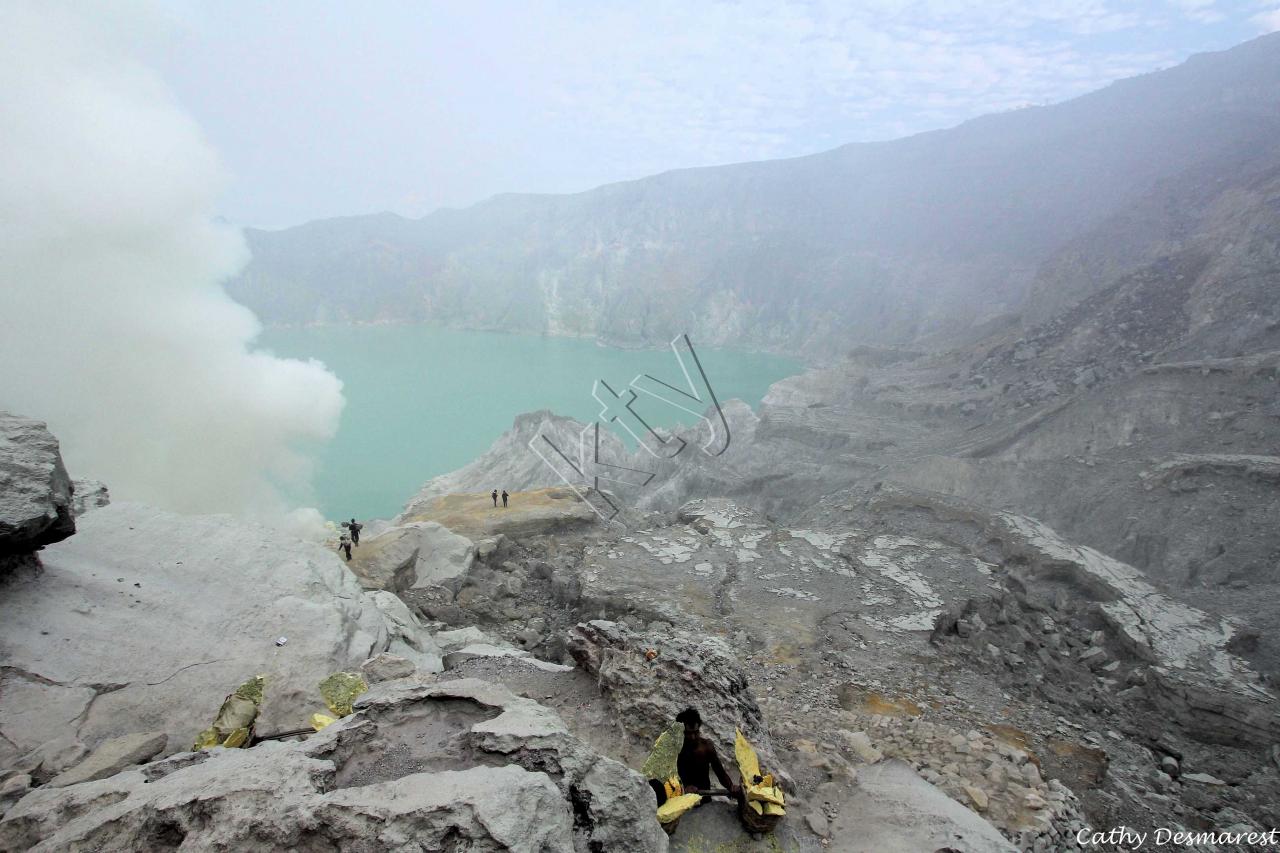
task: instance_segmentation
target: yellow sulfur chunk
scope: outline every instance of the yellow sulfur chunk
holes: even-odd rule
[[[775,787],[766,788],[762,786],[748,786],[746,790],[746,796],[749,801],[755,800],[772,803],[778,805],[783,805],[785,801],[782,791]]]
[[[741,778],[744,785],[750,784],[754,778],[760,774],[758,757],[754,749],[739,730],[735,728],[735,755],[739,769]]]
[[[245,744],[249,738],[249,728],[237,728],[228,734],[226,738],[221,745],[227,748],[238,748]]]
[[[323,714],[317,713],[313,713],[310,718],[310,724],[316,731],[320,731],[326,727],[336,722],[336,718]]]
[[[657,816],[660,823],[668,823],[679,818],[701,802],[701,795],[695,794],[686,794],[670,799],[657,809]]]

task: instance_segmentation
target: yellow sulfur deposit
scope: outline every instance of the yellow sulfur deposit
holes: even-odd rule
[[[743,788],[748,807],[757,815],[773,815],[780,816],[784,814],[785,797],[781,788],[777,787],[771,773],[762,775],[758,757],[754,749],[740,731],[735,730],[735,752]]]
[[[310,724],[316,731],[320,731],[326,727],[336,722],[336,718],[323,714],[317,713],[313,713],[310,718]]]
[[[251,738],[252,732],[263,697],[265,677],[260,675],[245,682],[224,700],[211,726],[199,733],[194,743],[193,751],[219,746],[234,748],[244,746]]]
[[[329,709],[339,718],[350,715],[353,711],[353,703],[356,697],[368,690],[368,685],[362,676],[354,673],[337,672],[320,681],[319,688],[321,695]]]
[[[668,800],[657,811],[657,816],[660,823],[668,823],[679,818],[699,804],[702,798],[700,794],[684,794]]]
[[[641,770],[642,775],[648,779],[665,780],[677,775],[677,765],[678,757],[683,746],[684,730],[682,723],[675,723],[660,734]]]

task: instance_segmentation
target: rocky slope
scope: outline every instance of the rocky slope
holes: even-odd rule
[[[42,570],[10,578],[0,589],[0,766],[7,767],[51,742],[81,743],[90,748],[107,738],[140,731],[165,733],[175,749],[190,743],[232,687],[255,675],[266,674],[271,685],[261,718],[264,731],[290,729],[316,699],[315,684],[328,674],[359,663],[394,643],[378,601],[366,595],[331,552],[313,544],[283,538],[275,531],[223,517],[182,517],[133,503],[100,508],[80,518],[78,534],[43,551]],[[430,653],[418,658],[424,668],[432,667]]]
[[[568,196],[505,195],[465,210],[444,210],[414,222],[388,215],[321,221],[280,232],[248,232],[254,260],[229,290],[266,320],[279,323],[416,322],[597,337],[609,342],[662,344],[679,331],[702,343],[746,345],[828,357],[846,351],[851,341],[891,344],[982,335],[988,324],[1026,309],[1038,322],[1176,243],[1200,213],[1158,200],[1172,188],[1180,201],[1191,187],[1226,214],[1249,200],[1220,194],[1219,180],[1277,165],[1274,148],[1280,129],[1280,37],[1273,34],[1224,52],[1197,56],[1175,68],[1122,82],[1068,103],[990,116],[947,130],[886,143],[853,145],[798,159],[673,172]],[[1092,239],[1100,231],[1115,235],[1101,252]]]
[[[997,826],[1018,850],[1075,850],[1074,833],[1085,826],[1266,828],[1279,818],[1280,775],[1268,752],[1280,736],[1277,697],[1237,653],[1242,626],[1158,592],[1137,569],[1070,542],[1038,521],[927,493],[885,486],[864,497],[835,495],[802,526],[772,521],[735,502],[717,498],[591,530],[518,537],[481,557],[454,583],[407,598],[429,621],[470,623],[544,657],[578,664],[590,678],[532,669],[514,653],[474,648],[445,674],[493,678],[551,703],[589,740],[636,766],[658,726],[687,700],[701,707],[717,742],[725,743],[733,725],[751,732],[788,780],[806,829],[794,837],[801,850],[824,838],[840,850],[886,849],[845,837],[864,798],[883,796],[896,770],[879,767],[888,758],[913,766],[923,780]],[[721,830],[700,827],[686,836],[683,822],[672,843],[691,851]],[[873,838],[889,824],[873,823]]]
[[[826,405],[809,405],[835,368],[780,385],[760,415],[729,405],[738,456],[676,458],[660,465],[661,487],[610,496],[626,510],[605,523],[568,487],[513,491],[510,508],[493,507],[484,494],[435,494],[443,483],[490,475],[529,439],[511,434],[468,473],[436,481],[392,524],[371,524],[350,565],[333,552],[224,518],[182,518],[127,504],[87,511],[75,536],[44,549],[43,569],[0,585],[0,640],[5,652],[0,727],[10,747],[0,758],[0,849],[384,847],[404,841],[490,850],[836,850],[885,852],[1075,850],[1078,830],[1119,825],[1247,832],[1280,822],[1277,697],[1247,658],[1259,658],[1246,625],[1187,601],[1140,570],[1026,515],[886,481],[909,472],[929,442],[987,446],[947,404],[907,430],[901,408],[924,399],[911,382],[928,364],[879,359],[838,369],[869,376]],[[735,728],[745,732],[788,791],[788,818],[766,838],[745,837],[729,802],[710,802],[684,818],[669,840],[652,819],[652,795],[636,772],[657,732],[687,705],[701,709],[708,733],[727,759]],[[374,686],[349,718],[305,740],[199,753],[181,751],[227,689],[252,671],[270,676],[263,728],[289,728],[318,704],[314,683],[330,670],[360,666]],[[1255,454],[1179,456],[1151,470],[1151,483],[1224,475],[1270,483],[1278,465]],[[573,423],[538,415],[523,425],[575,432]],[[669,506],[683,491],[738,493]],[[953,453],[982,466],[992,455]]]
[[[651,791],[639,775],[585,747],[548,709],[494,685],[474,680],[431,681],[412,677],[382,683],[360,698],[357,712],[301,743],[268,742],[255,747],[188,753],[125,771],[106,780],[38,790],[21,801],[0,824],[0,850],[120,849],[384,850],[426,845],[425,849],[565,853],[591,850],[666,851],[667,840],[650,813]]]

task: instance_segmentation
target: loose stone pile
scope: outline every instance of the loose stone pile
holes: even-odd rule
[[[1065,785],[1042,777],[1037,759],[1018,745],[989,732],[963,731],[912,716],[860,715],[842,711],[849,728],[844,730],[844,747],[852,756],[872,764],[882,757],[899,758],[914,767],[922,777],[991,821],[1022,850],[1055,851],[1080,849],[1073,840],[1076,830],[1085,825],[1077,798]]]

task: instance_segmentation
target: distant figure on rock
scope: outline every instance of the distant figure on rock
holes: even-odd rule
[[[684,724],[684,741],[677,762],[679,776],[687,792],[694,793],[711,789],[710,770],[714,772],[723,787],[736,795],[738,790],[720,760],[713,744],[700,734],[701,718],[697,709],[687,708],[676,715],[676,721]]]
[[[493,501],[493,505],[496,509],[498,498],[498,490],[494,489],[491,494],[491,495]]]
[[[352,558],[352,541],[349,535],[344,533],[340,536],[339,543],[339,549],[345,552],[346,560],[349,562]]]
[[[359,533],[363,526],[362,524],[357,523],[353,517],[349,523],[348,528],[353,545],[358,546],[359,542]]]
[[[503,508],[506,508],[508,504],[508,500],[509,496],[507,491],[504,489],[501,494]]]

